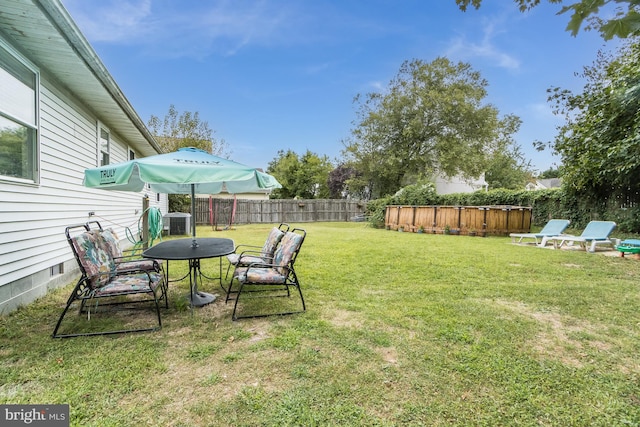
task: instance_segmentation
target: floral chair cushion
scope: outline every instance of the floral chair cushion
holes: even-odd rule
[[[227,258],[230,264],[235,265],[248,265],[254,263],[263,263],[267,262],[266,258],[271,258],[279,243],[285,234],[281,229],[274,227],[270,232],[261,250],[259,256],[257,250],[252,252],[256,255],[250,255],[239,253],[235,253],[227,255]]]
[[[245,283],[285,284],[287,276],[283,274],[281,274],[279,269],[266,267],[254,267],[250,268],[246,267],[239,267],[236,271],[236,275],[239,281]]]
[[[283,231],[276,227],[274,227],[269,234],[262,249],[262,253],[264,256],[271,257],[274,253],[278,245],[282,239],[285,234]]]
[[[283,238],[280,244],[274,253],[273,264],[278,267],[284,267],[291,262],[294,255],[299,248],[303,240],[303,236],[292,232],[287,232]],[[280,272],[284,275],[284,270],[280,268]]]
[[[99,297],[136,293],[147,292],[149,293],[157,288],[163,281],[163,274],[153,272],[148,275],[144,273],[134,274],[130,275],[116,276],[107,284],[95,290],[94,296]],[[148,281],[150,277],[152,281]]]
[[[232,264],[249,265],[255,263],[266,263],[266,259],[258,256],[252,256],[244,254],[245,255],[237,254],[231,254],[227,256],[229,260]]]
[[[303,241],[303,236],[299,234],[291,232],[286,232],[274,254],[273,262],[272,266],[258,267],[243,267],[237,268],[234,274],[240,282],[247,283],[257,283],[274,284],[285,283],[289,272],[288,267]]]
[[[119,240],[118,236],[113,229],[107,229],[100,232],[105,242],[106,246],[110,253],[113,258],[118,258],[123,256],[123,253],[120,247]]]
[[[108,283],[115,270],[115,264],[105,244],[98,231],[88,231],[72,238],[71,241],[75,251],[78,255],[78,258],[90,281],[91,287],[96,288],[103,286]]]
[[[101,235],[110,254],[114,260],[115,267],[118,272],[135,270],[154,271],[158,271],[163,261],[155,261],[151,259],[141,259],[143,258],[134,259],[129,255],[124,255],[119,243],[120,241],[117,235],[113,229],[107,229],[100,232]]]
[[[120,262],[116,262],[116,268],[118,272],[124,272],[134,270],[141,271],[160,271],[162,267],[162,261],[158,261],[151,259],[140,259],[136,260]]]

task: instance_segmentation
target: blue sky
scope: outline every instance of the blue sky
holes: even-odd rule
[[[484,0],[481,9],[461,12],[452,0],[61,0],[144,122],[154,115],[163,118],[173,103],[178,111],[198,112],[215,132],[215,137],[226,141],[233,160],[264,169],[280,150],[290,149],[301,155],[308,150],[334,161],[340,158],[344,140],[349,137],[356,111],[355,95],[384,90],[404,60],[418,59],[429,62],[439,56],[470,63],[489,82],[487,101],[498,108],[501,115],[514,114],[524,120],[516,139],[535,169],[542,171],[558,163],[549,151],[535,152],[531,142],[552,140],[561,121],[552,115],[546,92],[552,85],[580,92],[585,82],[574,74],[593,62],[599,49],[613,49],[614,43],[604,43],[597,33],[583,31],[575,38],[565,31],[568,15],[555,16],[560,6],[545,3],[526,13],[519,12],[515,3],[507,0]]]

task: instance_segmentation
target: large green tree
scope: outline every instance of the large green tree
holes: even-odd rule
[[[172,103],[163,119],[153,115],[149,119],[147,126],[164,153],[172,152],[184,147],[194,147],[225,158],[229,156],[225,140],[216,140],[213,135],[214,131],[210,129],[207,121],[201,121],[198,111],[194,113],[187,111],[180,114]],[[189,195],[170,194],[169,199],[169,211],[174,212],[189,212]]]
[[[550,168],[546,170],[541,173],[540,174],[538,178],[542,179],[546,179],[559,178],[562,176],[562,167],[556,168],[554,168],[550,167]]]
[[[299,198],[303,199],[320,198],[328,198],[330,194],[328,183],[329,173],[333,170],[333,166],[327,156],[320,156],[308,150],[301,156],[291,150],[280,150],[277,157],[268,164],[267,172],[273,175],[281,184],[283,188],[273,190],[271,198]]]
[[[526,158],[520,147],[512,137],[519,129],[522,122],[518,117],[512,116],[507,116],[502,122],[502,126],[498,132],[497,141],[494,145],[495,149],[489,154],[485,175],[485,180],[488,184],[490,189],[504,188],[507,189],[522,189],[531,178],[533,174],[530,161]]]
[[[187,111],[181,113],[177,111],[173,103],[163,119],[153,115],[149,119],[147,126],[164,152],[171,152],[183,147],[195,147],[218,156],[225,157],[229,156],[227,145],[224,140],[216,140],[214,137],[214,132],[209,126],[207,121],[201,120],[198,112],[194,113]]]
[[[640,0],[581,0],[563,6],[557,14],[570,13],[569,21],[566,30],[571,32],[574,37],[579,31],[586,20],[585,30],[593,29],[599,31],[604,40],[609,40],[615,37],[625,38],[631,36],[640,35]],[[522,12],[526,11],[540,4],[541,0],[513,0]],[[466,11],[470,5],[478,9],[483,0],[455,0],[461,10]],[[603,18],[598,15],[603,7],[608,5],[613,6],[616,14]],[[553,4],[562,4],[564,0],[547,0]]]
[[[618,192],[632,196],[640,193],[640,42],[628,42],[613,55],[600,54],[592,66],[585,68],[581,76],[587,80],[582,92],[577,94],[558,88],[550,89],[550,100],[554,102],[555,113],[564,115],[566,124],[560,128],[559,133],[554,142],[554,148],[562,157],[564,185],[569,189],[596,200],[603,200]]]
[[[487,81],[467,63],[453,63],[446,58],[440,57],[429,63],[418,60],[406,61],[401,65],[398,75],[392,80],[384,93],[370,93],[356,96],[357,117],[351,132],[351,138],[345,142],[344,154],[360,174],[356,178],[349,180],[350,192],[361,193],[366,187],[373,198],[392,194],[405,185],[414,183],[421,178],[430,178],[436,173],[452,176],[461,175],[467,178],[477,177],[486,170],[491,154],[501,150],[509,140],[508,135],[518,130],[519,118],[512,116],[500,119],[497,108],[485,102]]]
[[[357,197],[357,195],[347,193],[347,180],[357,177],[357,171],[352,167],[346,164],[342,163],[329,173],[328,186],[329,184],[329,196],[333,199],[342,199],[348,196],[353,196]]]
[[[527,183],[532,179],[533,175],[531,170],[530,161],[526,159],[519,146],[513,146],[511,150],[498,152],[494,153],[490,159],[485,175],[485,180],[488,184],[490,189],[504,188],[505,189],[523,189]]]

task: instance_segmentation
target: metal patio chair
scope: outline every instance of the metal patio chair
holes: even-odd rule
[[[243,318],[260,317],[298,313],[306,311],[306,307],[299,280],[294,267],[298,254],[306,236],[306,230],[296,228],[285,233],[276,249],[272,258],[246,266],[240,266],[235,269],[230,285],[230,289],[235,280],[240,284],[235,300],[232,316],[232,320]],[[276,297],[291,297],[290,287],[295,288],[300,296],[301,310],[278,312],[271,312],[264,314],[237,315],[240,298],[244,296],[243,300]]]
[[[266,239],[262,247],[255,245],[242,244],[237,246],[232,254],[227,255],[227,259],[229,263],[225,279],[228,279],[231,268],[234,267],[234,272],[237,267],[247,266],[252,264],[263,263],[269,263],[278,245],[285,234],[290,229],[289,225],[285,223],[281,223],[278,227],[273,227]],[[231,293],[231,283],[226,291],[226,301],[228,301]]]
[[[66,227],[65,235],[80,269],[81,276],[70,295],[51,336],[58,338],[150,331],[160,330],[162,326],[160,308],[160,303],[164,298],[167,308],[167,285],[159,263],[155,262],[155,269],[141,269],[135,266],[135,261],[126,268],[117,269],[114,259],[111,255],[101,230],[90,230],[88,224],[80,224]],[[69,333],[59,333],[60,327],[69,309],[76,301],[79,305],[79,314],[86,314],[88,323],[91,317],[108,309],[150,302],[154,304],[157,317],[157,325],[91,332]]]

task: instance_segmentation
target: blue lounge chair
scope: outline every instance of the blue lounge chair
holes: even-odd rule
[[[523,239],[528,238],[534,239],[536,245],[542,247],[546,246],[550,238],[560,236],[571,222],[569,220],[559,219],[551,219],[543,228],[543,229],[536,233],[511,233],[510,236],[514,244],[518,238],[517,243],[521,243]],[[539,244],[538,239],[542,239]]]
[[[564,235],[551,238],[556,249],[560,248],[565,244],[572,244],[577,242],[589,252],[595,252],[596,246],[604,244],[615,248],[613,243],[609,238],[609,236],[616,226],[616,223],[612,221],[590,221],[579,237],[578,236]]]

